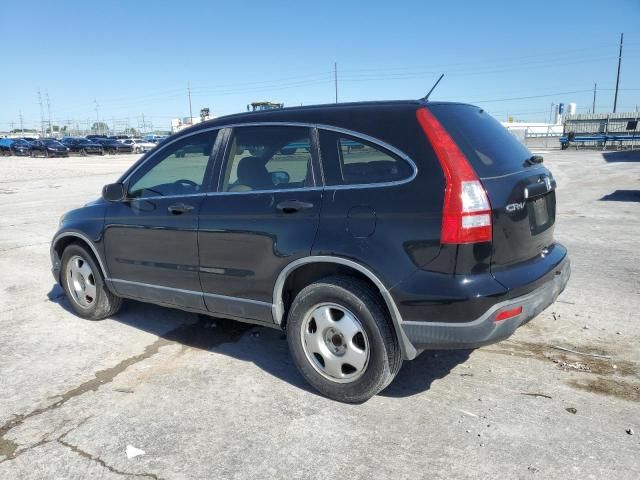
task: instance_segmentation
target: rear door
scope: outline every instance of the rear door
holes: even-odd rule
[[[463,152],[483,184],[490,200],[493,217],[493,249],[490,268],[495,272],[501,268],[529,260],[544,253],[554,242],[553,235],[556,211],[555,182],[550,172],[541,164],[527,162],[533,154],[512,135],[497,121],[480,108],[468,105],[454,104],[435,104],[428,106]]]
[[[239,126],[231,133],[220,169],[218,191],[206,197],[201,208],[198,238],[200,261],[200,277],[207,309],[220,315],[272,322],[271,306],[274,284],[279,273],[290,262],[309,255],[317,231],[323,190],[317,184],[314,166],[317,162],[311,128],[291,126]]]

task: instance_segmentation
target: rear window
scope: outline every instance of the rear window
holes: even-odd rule
[[[428,107],[448,132],[465,155],[480,178],[500,176],[520,171],[524,168],[524,161],[533,154],[523,145],[496,120],[481,108],[468,105],[442,104]]]
[[[410,178],[413,173],[413,169],[410,164],[378,146],[357,138],[329,131],[321,130],[320,135],[321,150],[326,182],[328,186],[345,185],[361,185],[392,182]]]

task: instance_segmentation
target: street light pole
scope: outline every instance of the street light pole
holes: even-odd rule
[[[335,103],[338,103],[338,88],[337,69],[337,62],[334,62],[334,76],[335,96]]]
[[[188,83],[188,91],[189,109],[190,115],[189,120],[189,124],[192,125],[193,124],[192,105],[191,98],[191,94],[190,83]]]
[[[613,110],[613,113],[616,113],[618,94],[619,83],[621,66],[622,55],[623,41],[623,33],[621,33],[619,51],[619,58],[617,70],[616,86],[615,91]]]

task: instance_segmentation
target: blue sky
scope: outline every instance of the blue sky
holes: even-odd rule
[[[188,116],[187,85],[191,85],[194,114],[206,105],[217,115],[242,111],[253,100],[277,100],[292,105],[334,102],[333,63],[338,62],[339,101],[421,97],[443,71],[447,74],[431,98],[479,103],[502,121],[509,115],[519,120],[542,121],[548,119],[551,102],[576,102],[581,113],[591,108],[593,83],[598,82],[597,110],[611,111],[620,32],[626,33],[618,111],[633,110],[640,101],[640,0],[594,1],[402,1],[231,1],[114,1],[107,2],[2,0],[0,39],[3,73],[0,77],[0,131],[19,126],[19,112],[26,126],[36,126],[40,118],[37,91],[48,92],[53,121],[127,120],[135,127],[142,114],[157,127],[168,127],[170,118]]]

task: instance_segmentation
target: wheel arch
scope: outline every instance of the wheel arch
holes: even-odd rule
[[[59,233],[55,236],[51,244],[50,250],[50,254],[54,272],[54,276],[58,277],[59,276],[61,258],[66,247],[73,243],[79,244],[89,250],[95,258],[98,264],[104,279],[108,279],[108,273],[96,247],[90,239],[85,235],[79,232],[73,231],[67,231]],[[55,281],[60,281],[57,277]]]
[[[272,313],[275,324],[283,326],[286,320],[286,315],[292,298],[285,298],[293,284],[294,293],[310,283],[332,274],[341,273],[354,274],[373,287],[380,294],[389,313],[394,331],[402,352],[403,358],[412,360],[418,353],[406,336],[401,326],[402,318],[390,293],[378,276],[368,268],[355,261],[341,257],[327,256],[312,256],[296,260],[287,265],[279,274],[275,284],[273,294]],[[302,273],[302,280],[296,286],[296,277]]]

